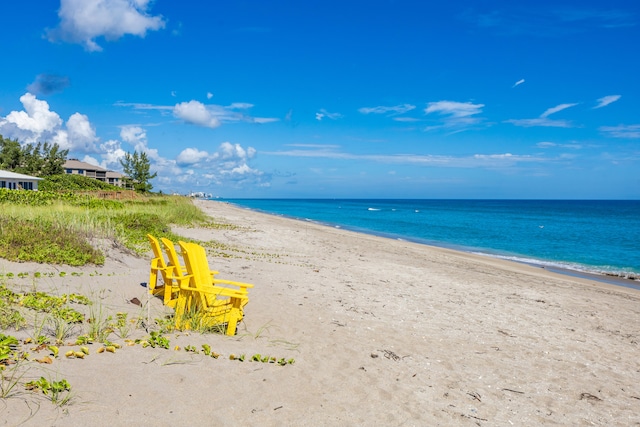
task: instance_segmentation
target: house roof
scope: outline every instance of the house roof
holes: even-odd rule
[[[70,159],[65,161],[63,168],[68,169],[79,169],[93,171],[99,171],[106,172],[105,176],[108,178],[124,178],[125,175],[115,171],[108,170],[99,166],[77,160],[78,159]]]
[[[69,159],[64,163],[63,167],[66,169],[80,169],[87,170],[102,171],[106,172],[107,169],[95,165],[80,161],[76,159]]]
[[[13,179],[32,180],[42,180],[43,178],[36,177],[22,174],[3,170],[0,170],[0,179],[4,178],[5,179]]]
[[[112,171],[107,171],[106,173],[106,177],[109,178],[123,178],[126,176],[118,172]]]

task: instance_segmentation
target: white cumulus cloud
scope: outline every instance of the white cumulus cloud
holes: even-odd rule
[[[162,160],[157,149],[149,148],[148,144],[146,131],[142,128],[134,125],[135,126],[122,126],[120,135],[123,140],[124,141],[134,146],[134,151],[143,152],[147,154],[149,158],[158,161]]]
[[[186,148],[177,156],[176,161],[178,165],[183,166],[196,164],[209,158],[209,153],[205,151],[198,150],[197,148]]]
[[[175,106],[173,111],[174,115],[188,123],[211,128],[215,128],[221,125],[220,121],[213,112],[200,102],[194,100],[180,103]]]
[[[66,125],[69,141],[71,146],[69,148],[74,151],[89,152],[96,152],[96,144],[99,140],[97,136],[94,128],[91,124],[87,116],[79,113],[75,113],[67,120]]]
[[[191,171],[189,181],[193,181],[200,177],[204,177],[209,180],[209,185],[220,185],[226,183],[240,184],[245,183],[251,183],[259,185],[268,185],[267,178],[263,172],[249,166],[249,162],[257,153],[253,147],[244,148],[239,144],[233,144],[229,142],[222,142],[216,151],[211,153],[194,147],[184,149],[176,158],[176,165],[186,171]]]
[[[116,140],[109,140],[104,143],[100,144],[100,149],[102,160],[100,166],[109,169],[120,170],[121,168],[120,160],[124,158],[126,152],[121,147],[120,141]]]
[[[7,137],[7,133],[13,134],[13,137],[20,139],[26,142],[35,142],[44,134],[48,134],[53,132],[62,125],[62,120],[58,114],[50,110],[49,104],[45,101],[39,100],[31,93],[27,93],[20,97],[20,101],[23,105],[24,111],[11,111],[4,119],[0,120],[0,128]]]
[[[103,37],[108,40],[116,40],[127,34],[144,37],[148,31],[164,28],[165,22],[161,16],[152,16],[147,13],[149,0],[62,0],[58,14],[60,21],[59,26],[46,32],[50,41],[60,41],[83,44],[87,51],[99,51],[103,49],[96,43],[95,38]]]
[[[87,153],[96,151],[96,144],[99,140],[94,129],[86,115],[75,113],[71,115],[65,124],[57,113],[51,110],[49,104],[45,101],[37,99],[35,95],[27,93],[20,97],[24,110],[11,112],[4,118],[0,117],[0,134],[10,138],[14,138],[23,143],[32,143],[49,141],[57,144],[63,149]]]
[[[141,141],[146,141],[146,131],[142,128],[138,126],[122,126],[120,134],[122,140],[135,146],[135,145]]]
[[[245,103],[233,103],[229,106],[213,105],[207,105],[195,100],[190,101],[180,103],[173,107],[173,114],[187,123],[211,128],[215,128],[224,123],[239,122],[244,122],[262,124],[279,121],[279,118],[254,117],[237,110],[247,110],[253,107],[253,104]]]

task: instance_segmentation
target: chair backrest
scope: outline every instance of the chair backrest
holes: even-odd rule
[[[147,234],[147,237],[150,243],[154,256],[158,261],[157,267],[162,268],[166,268],[167,264],[161,249],[159,241],[153,236],[151,234]]]
[[[205,250],[200,245],[179,241],[178,243],[182,251],[182,256],[184,260],[187,273],[190,277],[188,286],[197,290],[205,290],[208,285],[210,285],[211,277],[204,274],[200,266],[200,260],[201,256],[200,249]],[[196,296],[199,302],[199,305],[204,308],[208,306],[205,292],[196,292]]]
[[[212,284],[212,274],[209,268],[206,251],[206,249],[200,245],[192,243],[190,244],[192,252],[195,256],[195,259],[197,263],[197,268],[198,276],[200,283],[207,284]]]
[[[205,287],[211,283],[211,276],[208,271],[209,270],[202,267],[202,258],[206,258],[206,252],[204,248],[198,244],[180,241],[177,244],[181,247],[183,257],[188,274],[192,275],[194,282],[192,286],[194,287],[201,288]]]
[[[170,240],[165,238],[160,238],[163,244],[168,258],[168,262],[167,267],[173,268],[172,274],[176,277],[183,277],[183,270],[178,257],[175,247],[174,243]]]

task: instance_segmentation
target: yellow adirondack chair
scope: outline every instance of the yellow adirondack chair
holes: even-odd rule
[[[198,270],[200,275],[199,282],[204,284],[208,283],[212,286],[223,286],[232,290],[243,293],[247,296],[242,302],[243,307],[248,301],[248,288],[252,288],[254,284],[251,284],[223,279],[216,277],[219,272],[215,270],[210,270],[206,255],[206,251],[201,245],[193,244],[198,247],[193,254],[193,259],[197,261],[200,268]],[[185,260],[185,267],[182,267],[173,242],[165,238],[160,238],[163,244],[169,261],[168,265],[180,267],[177,273],[172,277],[180,282],[180,277],[188,272]],[[176,285],[175,291],[177,292],[179,285]]]
[[[200,280],[205,283],[207,277],[213,277],[212,284],[215,286],[228,285],[227,286],[232,286],[235,288],[230,288],[246,296],[243,302],[243,307],[248,301],[248,288],[253,288],[254,285],[246,283],[216,278],[215,275],[219,272],[210,270],[206,254],[206,250],[201,246],[196,244],[191,244],[197,246],[192,250],[195,254],[198,265],[198,269],[200,276]]]
[[[151,262],[150,280],[148,285],[150,293],[157,296],[162,296],[164,304],[170,307],[175,307],[179,291],[179,282],[186,273],[185,267],[180,264],[173,244],[169,239],[161,238],[167,254],[168,262],[165,259],[158,240],[153,236],[149,234],[147,236],[150,242],[154,256]],[[159,275],[162,276],[163,286],[158,285]]]
[[[179,295],[180,287],[180,283],[184,282],[184,283],[188,282],[187,271],[185,266],[181,265],[174,243],[170,240],[163,237],[161,239],[168,261],[164,270],[160,270],[164,281],[172,285],[169,287],[165,287],[163,297],[165,305],[175,308]],[[211,271],[211,280],[218,272],[216,271]]]
[[[160,244],[156,238],[150,234],[146,234],[155,257],[151,260],[150,276],[148,285],[149,293],[158,296],[163,295],[165,298],[165,305],[167,296],[170,300],[171,290],[174,285],[173,281],[170,277],[174,266],[169,267],[165,259],[161,249]],[[159,283],[159,273],[162,278],[163,282],[161,286]]]
[[[193,243],[179,242],[188,274],[180,282],[180,290],[175,312],[176,328],[181,329],[193,329],[195,325],[189,324],[196,318],[200,326],[226,325],[226,335],[235,335],[238,323],[243,317],[243,308],[248,301],[247,289],[254,285],[224,280],[220,283],[237,285],[239,289],[234,289],[227,287],[217,286],[218,280],[213,278],[208,266],[205,249],[201,246]]]

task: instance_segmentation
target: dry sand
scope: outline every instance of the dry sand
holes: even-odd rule
[[[177,229],[182,236],[222,242],[241,250],[236,258],[209,258],[212,267],[220,271],[219,277],[254,283],[237,336],[170,334],[171,350],[125,346],[114,354],[96,354],[97,344],[85,360],[56,359],[52,365],[31,364],[24,378],[68,379],[73,391],[72,403],[61,408],[27,390],[0,402],[0,425],[22,425],[251,426],[427,426],[640,425],[640,293],[636,290],[553,273],[540,268],[438,248],[372,236],[248,211],[221,202],[197,201],[198,205],[215,218],[244,228],[235,230]],[[78,292],[99,301],[106,314],[124,310],[132,316],[154,319],[168,312],[157,298],[149,299],[140,282],[147,282],[150,256],[143,260],[107,247],[109,256],[104,267],[66,268],[67,276],[37,279],[37,288],[61,293]],[[252,355],[258,353],[295,359],[295,364],[285,366],[228,360],[229,353]],[[0,261],[0,272],[60,271],[64,268]],[[173,349],[174,345],[199,347],[205,342],[222,355],[218,360]],[[33,288],[33,278],[12,278],[12,287]],[[146,337],[145,330],[135,330],[131,338]],[[128,302],[135,297],[145,305],[141,308]]]

